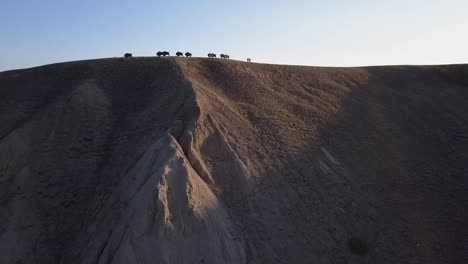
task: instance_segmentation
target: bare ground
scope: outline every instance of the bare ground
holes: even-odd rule
[[[468,263],[468,191],[468,65],[329,68],[269,65],[193,58],[133,58],[73,62],[0,73],[0,263]]]

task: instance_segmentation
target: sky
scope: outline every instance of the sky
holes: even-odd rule
[[[245,60],[248,56],[255,62],[283,64],[331,66],[348,66],[410,64],[437,64],[468,63],[468,0],[394,0],[390,1],[376,0],[319,0],[238,0],[234,1],[206,0],[189,1],[129,0],[0,0],[0,71],[36,66],[58,62],[109,57],[119,57],[128,51],[135,56],[154,56],[157,51],[189,51],[196,56],[205,56],[209,52],[229,54],[232,59]]]

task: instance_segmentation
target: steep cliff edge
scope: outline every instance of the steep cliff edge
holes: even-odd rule
[[[414,67],[324,68],[269,65],[191,58],[137,58],[74,62],[0,73],[0,247],[2,263],[368,263],[433,263],[462,262],[466,259],[467,215],[463,205],[467,204],[468,174],[468,69],[466,65]]]

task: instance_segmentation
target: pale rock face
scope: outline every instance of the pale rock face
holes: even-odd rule
[[[210,263],[245,263],[245,249],[239,233],[235,229],[222,205],[208,187],[191,167],[176,140],[168,135],[151,145],[128,174],[127,178],[137,180],[129,182],[125,181],[115,194],[115,198],[131,196],[126,210],[121,217],[108,239],[100,257],[97,263],[190,263],[194,261]],[[105,228],[106,223],[101,223],[100,231]],[[95,251],[91,248],[88,252]]]

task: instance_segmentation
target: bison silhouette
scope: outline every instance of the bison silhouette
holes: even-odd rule
[[[184,56],[183,55],[183,53],[179,51],[176,53],[177,58],[178,57]]]
[[[170,56],[170,53],[166,51],[161,52],[160,50],[156,55],[159,57],[164,56]]]
[[[186,57],[190,57],[193,55],[189,52],[186,52],[185,55]]]
[[[126,58],[131,58],[132,56],[132,54],[130,53],[125,53],[124,56]]]
[[[208,56],[210,58],[216,58],[217,57],[216,54],[212,53],[209,53]]]
[[[230,58],[229,55],[225,54],[221,54],[220,57],[224,59],[229,59]]]

